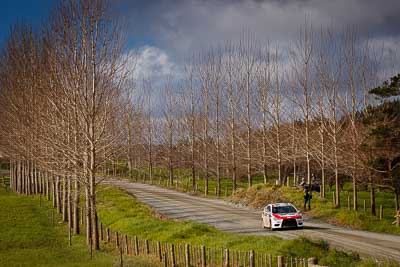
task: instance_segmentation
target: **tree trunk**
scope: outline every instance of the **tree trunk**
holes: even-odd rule
[[[358,208],[358,197],[357,184],[356,180],[357,181],[356,175],[354,172],[353,181],[353,209],[356,211]]]
[[[54,180],[54,176],[52,176],[51,183],[52,187],[53,203],[53,208],[56,208],[57,206],[57,191],[56,184]]]
[[[325,142],[324,129],[324,125],[322,121],[321,123],[321,133],[320,131],[321,137],[321,183],[320,194],[321,198],[325,198]]]
[[[97,219],[97,207],[96,203],[95,186],[95,178],[94,173],[91,179],[90,191],[91,197],[90,202],[91,206],[91,210],[92,228],[92,235],[93,247],[95,250],[99,250],[100,248],[99,235],[99,231]]]
[[[46,192],[47,200],[49,201],[51,200],[50,187],[49,175],[47,171],[45,172],[46,188]]]
[[[169,185],[172,186],[173,184],[174,178],[173,169],[172,156],[170,151],[169,162]],[[172,150],[172,148],[169,149]]]
[[[65,175],[62,179],[62,209],[63,221],[66,222],[67,222],[68,218],[68,196],[67,179],[68,179]]]
[[[68,227],[69,235],[73,227],[73,222],[72,217],[73,219],[72,201],[72,187],[71,178],[73,177],[68,177],[67,186],[67,200],[68,216],[67,221],[68,219]]]
[[[263,174],[264,184],[267,184],[267,162],[267,127],[266,116],[267,116],[265,111],[263,111],[263,127],[262,125],[263,131],[262,129],[263,135],[263,148],[262,152],[263,162]],[[265,109],[264,107],[262,108]],[[264,105],[264,101],[263,104]]]
[[[338,170],[339,166],[338,165],[338,157],[337,144],[337,140],[336,133],[335,131],[333,135],[334,149],[334,163],[335,181],[335,188],[336,186],[335,195],[335,207],[338,208],[340,207],[340,187]]]
[[[100,249],[99,238],[99,232],[97,220],[96,199],[96,186],[95,179],[96,181],[95,174],[95,154],[94,150],[91,151],[90,174],[90,207],[92,223],[92,235],[93,247],[96,251]]]
[[[236,135],[235,128],[236,130],[235,123],[235,114],[233,105],[231,102],[231,108],[230,106],[231,112],[230,126],[231,130],[231,143],[232,171],[232,192],[233,194],[236,190],[237,180],[237,175],[236,156],[236,138],[235,133]]]
[[[357,163],[356,154],[357,152],[354,148],[353,151],[353,170],[352,177],[353,197],[353,209],[356,210],[358,209],[358,200],[357,183]]]
[[[152,150],[152,143],[151,132],[148,134],[150,135],[149,139],[150,137],[149,146],[149,174],[150,184],[154,183],[153,182],[153,167]]]
[[[395,189],[395,193],[394,191],[395,195],[394,201],[395,203],[395,211],[397,212],[399,209],[399,191],[397,187]]]
[[[75,174],[74,181],[74,185],[75,189],[74,192],[74,201],[73,210],[74,208],[73,217],[73,228],[74,234],[79,235],[80,231],[80,184],[78,180],[77,174]]]
[[[87,185],[85,189],[85,197],[86,197],[85,201],[85,205],[86,213],[85,211],[86,219],[86,242],[88,246],[91,246],[92,244],[92,223],[91,214],[92,216],[91,209],[91,201],[90,196],[89,185]]]
[[[220,156],[220,133],[219,106],[219,88],[216,88],[215,102],[216,116],[215,120],[216,122],[216,158],[217,178],[217,191],[216,193],[219,198],[221,191],[221,175]]]
[[[60,181],[59,181],[60,179],[58,175],[56,177],[56,204],[58,213],[61,214],[62,210],[61,209],[61,204],[60,187]]]
[[[371,176],[370,193],[370,198],[371,210],[371,214],[374,216],[376,216],[376,210],[375,193],[375,187],[374,182],[372,177]]]
[[[208,194],[209,178],[208,161],[208,136],[207,138],[208,133],[207,126],[205,131],[206,131],[204,143],[205,144],[204,149],[204,167],[205,173],[204,182],[205,182],[204,189],[204,193],[206,197]]]
[[[194,144],[195,146],[195,139],[194,141],[195,135],[195,130],[194,111],[194,100],[192,95],[191,98],[191,117],[192,115],[191,122],[191,166],[192,184],[192,190],[194,191],[196,190],[196,186],[195,159],[195,149]]]
[[[236,168],[236,148],[235,133],[233,129],[232,132],[231,140],[232,158],[232,188],[233,194],[236,190],[237,177]]]

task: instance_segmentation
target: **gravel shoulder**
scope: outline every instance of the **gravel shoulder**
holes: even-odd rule
[[[153,208],[160,214],[170,219],[185,220],[191,220],[213,226],[220,230],[239,234],[260,235],[264,236],[273,235],[285,239],[293,239],[302,236],[314,239],[322,239],[328,241],[330,245],[336,248],[347,251],[352,251],[358,253],[362,256],[370,256],[382,259],[392,259],[400,262],[400,236],[356,230],[347,229],[325,223],[315,222],[311,220],[305,220],[305,227],[301,230],[292,230],[272,231],[261,228],[261,211],[256,211],[243,207],[235,207],[227,202],[219,199],[207,199],[150,185],[112,179],[108,179],[103,182],[107,185],[115,186],[122,189],[128,193],[134,195],[137,199]]]

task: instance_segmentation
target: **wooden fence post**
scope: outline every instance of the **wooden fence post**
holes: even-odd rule
[[[363,203],[363,211],[366,212],[366,201],[364,198]]]
[[[126,254],[129,255],[130,249],[129,251],[129,246],[128,237],[129,236],[125,235],[125,242]]]
[[[285,262],[282,260],[284,260],[282,256],[277,256],[277,266],[280,267],[284,267],[283,263]]]
[[[119,238],[119,234],[117,230],[116,233],[116,247],[119,248],[120,246]]]
[[[168,267],[168,263],[167,254],[165,251],[163,254],[164,263],[164,267]]]
[[[171,267],[175,267],[175,251],[174,244],[171,244],[170,252],[171,254]]]
[[[162,261],[161,249],[161,245],[159,241],[157,241],[157,255],[160,261]]]
[[[139,255],[139,244],[137,236],[134,236],[135,248],[135,255]]]
[[[381,221],[383,218],[383,207],[384,206],[380,205],[380,209],[379,218]]]
[[[146,254],[149,254],[149,242],[146,238],[145,243],[145,249],[146,251],[145,250]]]
[[[185,265],[186,267],[190,267],[190,249],[189,244],[185,244]]]
[[[225,249],[225,265],[223,266],[228,267],[230,267],[230,260],[229,253],[229,249]]]
[[[224,249],[221,248],[221,252],[220,250],[221,254],[220,253],[221,256],[221,266],[223,267],[225,262],[224,261]]]
[[[205,246],[201,246],[201,265],[202,267],[206,267],[207,266],[206,257],[206,251]]]
[[[123,247],[119,248],[120,256],[120,266],[123,267],[123,253],[122,248]]]
[[[251,250],[249,253],[249,267],[255,267],[254,251],[255,250]],[[289,179],[288,180],[289,182]]]
[[[106,228],[106,242],[109,243],[110,241],[110,232],[109,228]]]

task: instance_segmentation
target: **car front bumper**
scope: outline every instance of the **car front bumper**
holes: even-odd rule
[[[272,221],[271,219],[272,229],[293,228],[299,228],[303,227],[303,219],[273,219]]]

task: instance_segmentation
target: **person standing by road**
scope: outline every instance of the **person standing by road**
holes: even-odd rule
[[[311,210],[311,202],[312,196],[310,191],[308,187],[307,186],[304,190],[304,210],[306,210],[307,205],[308,207],[308,209]]]

